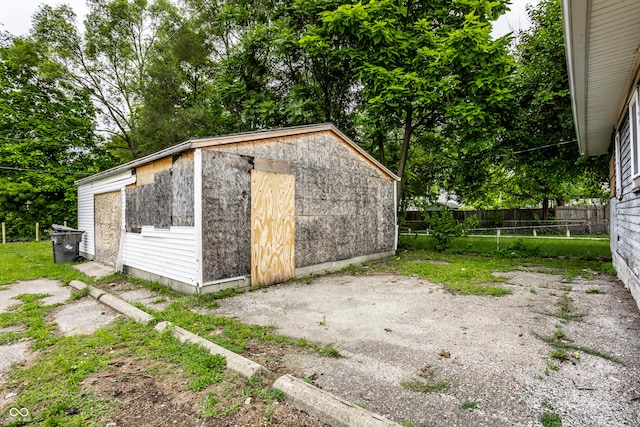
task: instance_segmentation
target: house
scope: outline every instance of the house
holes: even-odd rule
[[[636,0],[562,0],[565,41],[574,119],[577,137],[581,154],[589,156],[609,153],[611,157],[610,166],[611,199],[610,204],[610,237],[613,263],[619,277],[630,290],[640,307],[640,101],[639,92],[640,70],[640,3]]]
[[[78,229],[85,231],[80,247],[82,256],[113,266],[134,276],[158,282],[184,293],[209,293],[232,287],[275,284],[297,276],[303,276],[393,255],[397,247],[396,184],[399,179],[331,124],[321,124],[189,140],[164,150],[77,181],[78,191]]]

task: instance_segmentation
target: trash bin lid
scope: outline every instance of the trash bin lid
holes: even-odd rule
[[[52,224],[52,227],[55,231],[60,232],[73,232],[84,233],[84,231],[79,230],[69,227],[62,225],[56,224]]]

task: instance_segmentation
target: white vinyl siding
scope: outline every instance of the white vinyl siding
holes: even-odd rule
[[[637,87],[634,91],[629,104],[630,143],[631,169],[632,183],[633,181],[632,191],[636,191],[640,190],[640,117],[638,91]]]
[[[151,226],[143,226],[141,233],[125,232],[124,239],[125,246],[124,255],[124,265],[181,282],[196,286],[198,266],[196,251],[196,238],[195,227],[179,227],[173,226],[168,229],[157,229]]]
[[[101,180],[79,185],[78,190],[78,229],[84,231],[83,239],[80,245],[80,252],[93,256],[95,252],[94,235],[95,237],[94,222],[94,195],[99,194],[116,191],[120,191],[127,185],[135,182],[135,175],[132,175],[130,170],[118,174]],[[124,216],[124,204],[122,211]]]

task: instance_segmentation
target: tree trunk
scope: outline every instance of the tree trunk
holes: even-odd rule
[[[383,133],[379,132],[377,132],[375,136],[376,141],[374,142],[377,144],[379,152],[379,157],[380,163],[386,166],[385,152],[384,147],[384,137]]]
[[[402,199],[403,189],[403,185],[404,173],[406,165],[410,140],[413,128],[412,127],[412,115],[413,111],[411,106],[409,106],[406,111],[405,123],[403,139],[403,143],[398,169],[398,174],[397,174],[400,179],[398,186],[397,201],[399,205]]]
[[[542,208],[542,218],[544,221],[548,220],[549,208],[549,199],[548,197],[544,197],[543,199]]]

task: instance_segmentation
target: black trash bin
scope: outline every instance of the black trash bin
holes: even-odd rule
[[[81,259],[79,252],[79,245],[82,240],[83,231],[78,230],[60,225],[54,224],[52,226],[54,230],[51,236],[53,249],[54,263],[64,263],[76,261]]]

